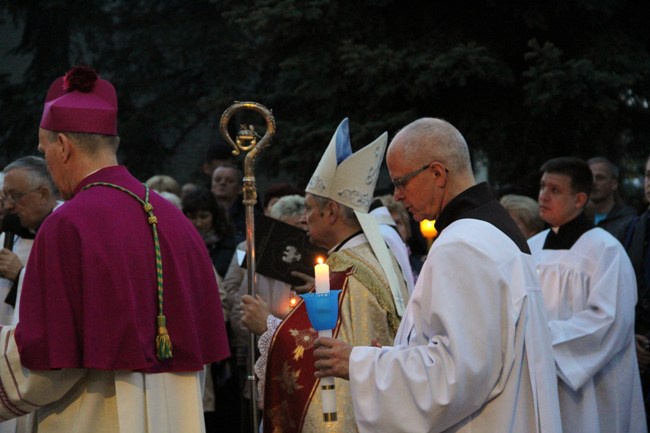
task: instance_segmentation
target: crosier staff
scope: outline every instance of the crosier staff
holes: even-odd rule
[[[223,138],[234,148],[233,155],[237,155],[242,151],[247,152],[244,163],[243,194],[243,203],[245,207],[247,259],[248,294],[254,298],[256,294],[255,275],[254,206],[257,200],[257,194],[254,173],[254,166],[255,158],[260,151],[269,146],[276,129],[275,121],[271,111],[261,104],[254,102],[236,102],[225,110],[220,121],[220,132]],[[252,110],[262,115],[266,122],[266,131],[259,143],[257,140],[259,136],[252,125],[242,125],[234,142],[228,132],[228,125],[231,118],[235,113],[242,110]],[[247,368],[247,379],[250,385],[251,393],[251,399],[253,431],[258,433],[258,408],[256,396],[256,380],[254,371],[256,344],[255,334],[251,332],[249,338],[249,364]]]

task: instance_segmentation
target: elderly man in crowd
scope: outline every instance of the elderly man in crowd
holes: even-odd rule
[[[306,189],[305,210],[302,220],[307,225],[310,242],[328,250],[329,282],[332,290],[342,289],[339,300],[339,320],[333,334],[352,344],[370,344],[374,337],[382,344],[388,344],[395,334],[408,296],[406,284],[397,262],[386,246],[376,221],[368,212],[386,143],[386,133],[354,154],[351,150],[347,118],[339,125]],[[261,368],[266,385],[264,395],[264,430],[290,432],[357,431],[348,382],[336,380],[334,386],[337,403],[336,415],[328,412],[324,416],[319,382],[314,378],[313,345],[316,335],[309,320],[304,303],[300,303],[282,322],[267,313],[260,314],[259,301],[248,296],[242,298],[243,322],[254,332],[264,332],[259,342],[262,355],[258,363],[267,363],[266,368]],[[387,263],[382,261],[382,256],[388,259]]]
[[[47,169],[45,159],[34,156],[26,156],[11,163],[5,167],[3,193],[5,210],[16,217],[20,225],[2,235],[3,244],[6,236],[13,236],[13,249],[0,249],[0,300],[5,301],[0,304],[0,324],[6,325],[16,323],[18,310],[16,306],[22,274],[28,258],[33,242],[34,235],[45,219],[62,202],[57,201],[58,192]]]

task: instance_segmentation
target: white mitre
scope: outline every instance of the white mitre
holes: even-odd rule
[[[307,187],[306,192],[333,200],[341,204],[363,213],[367,213],[371,203],[387,143],[387,133],[385,132],[373,142],[352,154],[349,132],[348,118],[345,118],[338,127],[322,157]]]
[[[345,206],[352,208],[373,251],[384,271],[392,293],[398,316],[402,317],[405,307],[405,300],[401,294],[398,280],[401,274],[395,267],[387,247],[381,235],[377,221],[368,212],[371,203],[387,143],[387,131],[374,141],[356,152],[352,153],[349,132],[348,118],[345,118],[338,127],[322,157],[307,187],[306,192],[330,199]]]

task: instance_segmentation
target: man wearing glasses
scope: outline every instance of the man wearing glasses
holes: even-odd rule
[[[349,379],[355,413],[360,432],[435,431],[471,432],[561,432],[555,373],[545,313],[533,262],[526,241],[514,222],[491,194],[486,184],[476,184],[472,171],[468,148],[460,132],[446,121],[426,117],[409,124],[396,135],[388,149],[387,164],[395,187],[394,198],[403,202],[416,220],[436,219],[439,235],[428,254],[399,328],[393,347],[353,347],[333,339],[319,338],[315,352],[317,377],[332,375]]]
[[[20,222],[20,230],[4,232],[3,237],[14,236],[13,249],[0,249],[0,324],[7,325],[17,322],[17,308],[14,312],[22,272],[32,246],[34,234],[46,218],[61,202],[57,202],[58,192],[49,174],[45,160],[35,156],[27,156],[10,163],[4,170],[4,182],[2,194],[2,198],[5,211],[9,214],[14,214]]]

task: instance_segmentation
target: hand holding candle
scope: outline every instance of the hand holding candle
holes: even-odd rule
[[[318,331],[319,337],[327,337],[332,338],[333,333],[331,328],[327,329],[322,328],[336,326],[336,319],[338,312],[338,294],[340,290],[330,291],[329,267],[322,258],[318,258],[318,263],[315,267],[315,285],[316,293],[301,295],[305,300],[309,317],[313,327]],[[324,422],[337,421],[336,402],[335,378],[330,376],[321,378],[320,382],[323,413]]]

